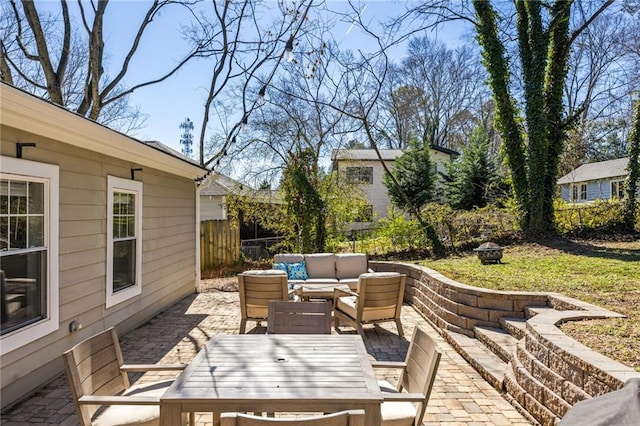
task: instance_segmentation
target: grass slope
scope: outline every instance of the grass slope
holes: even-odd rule
[[[514,290],[557,292],[627,315],[626,319],[589,320],[562,324],[563,331],[582,343],[611,358],[640,371],[640,241],[629,242],[562,241],[546,244],[530,244],[506,247],[504,253],[503,264],[482,265],[475,255],[471,254],[421,263],[457,281],[474,286],[502,290]]]

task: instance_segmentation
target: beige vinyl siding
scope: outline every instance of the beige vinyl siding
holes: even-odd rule
[[[196,225],[196,190],[193,180],[140,165],[133,161],[122,160],[46,138],[28,134],[3,126],[1,150],[2,155],[14,157],[16,152],[16,141],[36,142],[37,147],[23,149],[23,159],[55,164],[60,167],[59,246],[59,301],[60,325],[57,331],[2,356],[1,360],[2,404],[6,405],[27,392],[62,372],[61,353],[78,342],[111,326],[116,326],[122,334],[152,317],[163,309],[195,291],[196,263],[195,243]],[[143,217],[142,294],[108,309],[105,308],[106,274],[107,175],[130,179],[131,168],[144,168],[136,173],[136,180],[143,182]],[[82,329],[70,334],[67,327],[73,319],[82,324]]]

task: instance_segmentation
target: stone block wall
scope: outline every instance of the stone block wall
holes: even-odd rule
[[[435,271],[421,266],[407,263],[370,261],[370,267],[377,271],[394,271],[407,275],[405,295],[405,302],[410,304],[441,332],[447,330],[475,337],[474,326],[486,326],[500,328],[500,317],[527,319],[524,337],[519,340],[516,351],[511,356],[502,385],[502,390],[507,393],[508,399],[525,410],[539,423],[545,425],[556,425],[572,405],[582,400],[600,395],[621,388],[627,379],[640,376],[637,372],[590,349],[564,334],[558,327],[562,322],[588,318],[623,317],[621,315],[593,305],[555,293],[498,291],[474,287],[454,281]]]
[[[410,304],[420,312],[430,321],[439,328],[454,331],[474,338],[474,327],[479,325],[500,328],[500,317],[525,318],[525,307],[548,307],[549,300],[547,293],[513,292],[497,291],[469,286],[450,279],[435,271],[422,266],[403,263],[369,261],[370,267],[377,271],[395,271],[407,275],[405,294],[405,301]]]

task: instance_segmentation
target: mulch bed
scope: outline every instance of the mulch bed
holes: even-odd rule
[[[214,290],[226,292],[238,292],[237,277],[223,277],[225,278],[220,278],[202,279],[200,284],[201,292],[205,293],[208,292],[214,291]]]

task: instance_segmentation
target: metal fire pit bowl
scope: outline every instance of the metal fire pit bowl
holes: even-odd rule
[[[482,264],[496,263],[500,263],[503,256],[503,247],[491,242],[487,242],[482,244],[477,248],[473,250],[477,255]]]

